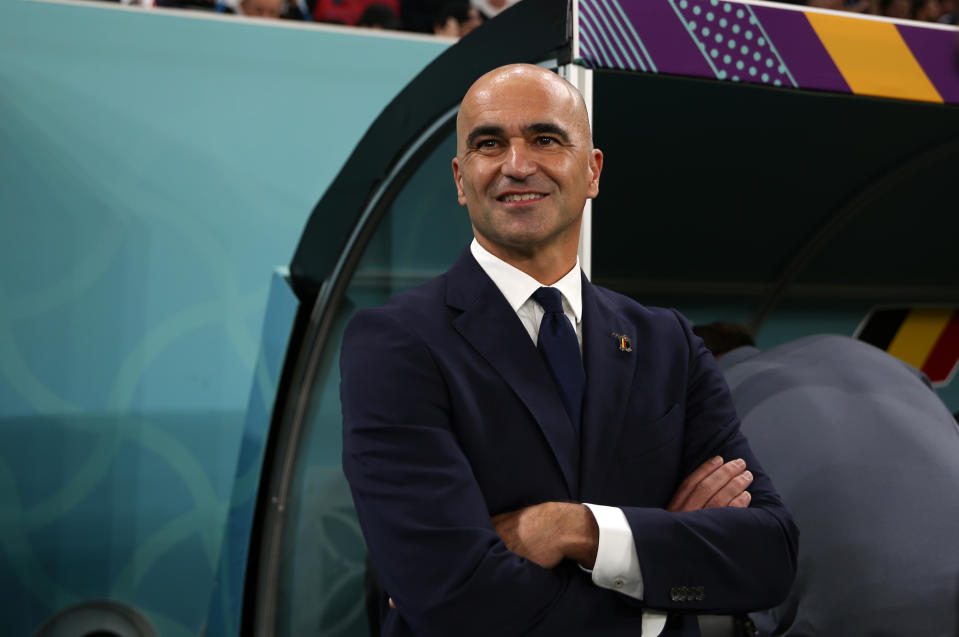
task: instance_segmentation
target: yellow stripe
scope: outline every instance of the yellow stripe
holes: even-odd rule
[[[855,94],[908,99],[943,103],[943,99],[915,58],[893,23],[879,20],[856,18],[823,13],[807,12],[806,16],[838,68]]]
[[[920,308],[911,310],[888,348],[889,353],[917,368],[921,368],[942,332],[950,320],[953,310],[949,308]]]

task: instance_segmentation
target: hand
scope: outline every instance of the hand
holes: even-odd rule
[[[596,522],[588,508],[580,504],[553,502],[547,502],[495,516],[491,520],[496,531],[509,550],[545,568],[553,568],[565,558],[570,558],[590,569],[594,564],[598,545],[599,531]]]
[[[495,530],[509,550],[544,568],[551,569],[567,558],[575,560],[587,568],[592,568],[595,563],[599,537],[599,529],[591,511],[585,505],[570,503],[547,502],[498,515],[490,518]],[[392,597],[388,597],[388,606],[393,609],[397,607]]]
[[[673,512],[690,511],[708,508],[727,507],[746,508],[751,500],[751,494],[746,490],[752,481],[753,476],[742,459],[733,460],[724,464],[722,458],[717,456],[702,464],[681,483],[666,510]]]

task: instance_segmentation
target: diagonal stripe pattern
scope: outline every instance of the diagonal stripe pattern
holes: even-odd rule
[[[881,349],[924,372],[935,386],[944,386],[951,381],[959,367],[959,309],[951,307],[921,307],[917,308],[889,308],[877,310],[871,313],[857,331],[856,337]]]
[[[632,24],[623,11],[617,0],[579,0],[579,29],[581,54],[583,58],[594,61],[603,67],[646,72],[657,72],[657,68],[648,51]]]
[[[776,86],[796,86],[795,81],[750,5],[715,0],[669,0],[680,19],[713,70],[718,79],[768,84]]]
[[[577,63],[596,68],[690,76],[789,88],[796,88],[934,102],[959,103],[959,75],[953,62],[956,48],[955,30],[916,22],[881,20],[844,13],[740,0],[577,0],[576,39],[578,43]]]
[[[914,56],[894,23],[872,20],[864,20],[838,15],[809,12],[807,18],[852,90],[855,94],[911,99],[942,103],[943,99]]]

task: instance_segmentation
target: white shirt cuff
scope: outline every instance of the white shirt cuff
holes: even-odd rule
[[[632,532],[621,508],[584,503],[591,511],[599,528],[599,537],[596,561],[591,573],[593,583],[598,586],[612,590],[637,599],[642,599],[644,589],[640,566]]]

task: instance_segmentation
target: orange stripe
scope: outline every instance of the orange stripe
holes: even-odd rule
[[[943,103],[943,99],[918,62],[897,29],[894,23],[881,20],[850,17],[826,13],[806,12],[806,16],[836,65],[855,94],[897,98]]]
[[[887,350],[890,354],[910,364],[918,369],[922,368],[926,360],[944,329],[949,322],[953,312],[952,308],[916,308],[909,313]]]

